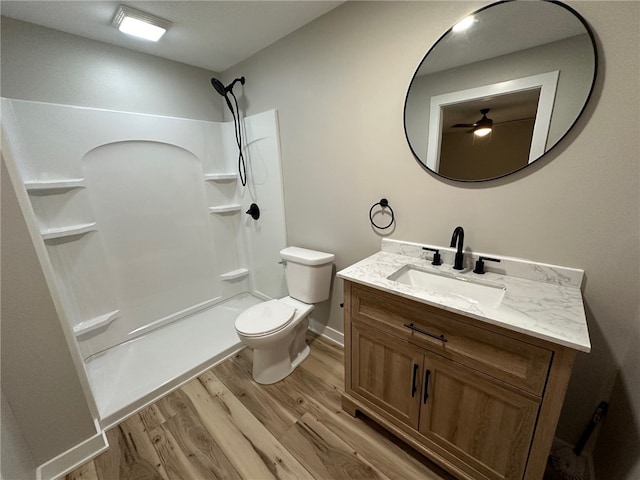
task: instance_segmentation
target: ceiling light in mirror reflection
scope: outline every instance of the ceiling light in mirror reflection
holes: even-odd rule
[[[558,2],[534,1],[497,2],[463,19],[473,27],[458,35],[453,26],[431,47],[414,73],[405,101],[404,118],[405,133],[413,155],[427,169],[449,179],[465,181],[489,180],[510,174],[534,162],[557,144],[575,124],[592,92],[597,70],[597,59],[594,37],[585,20],[573,9]],[[456,174],[446,173],[440,168],[441,143],[454,123],[467,124],[454,134],[465,143],[476,137],[475,151],[489,143],[495,144],[499,136],[506,135],[505,112],[516,108],[516,104],[508,105],[504,111],[496,105],[512,94],[530,90],[538,97],[532,114],[513,116],[508,120],[521,122],[519,132],[530,131],[526,142],[531,148],[518,148],[518,155],[512,150],[499,151],[501,157],[523,157],[512,170]],[[482,102],[464,117],[449,123],[444,121],[445,109],[463,102]],[[480,109],[491,109],[490,119],[494,121],[492,133],[482,139],[472,134],[481,118]],[[467,160],[475,166],[482,163],[475,157]]]
[[[478,136],[479,137],[483,137],[491,133],[492,129],[491,127],[482,127],[478,128],[475,128],[474,131],[474,135]]]

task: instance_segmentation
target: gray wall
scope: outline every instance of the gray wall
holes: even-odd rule
[[[584,295],[593,346],[592,354],[578,356],[558,432],[561,437],[574,443],[600,399],[607,398],[629,342],[640,327],[636,322],[640,273],[639,208],[640,176],[638,54],[639,2],[569,2],[590,23],[600,40],[600,76],[591,104],[571,134],[548,156],[527,169],[504,179],[473,185],[444,181],[423,170],[411,155],[403,132],[403,106],[406,89],[417,66],[430,44],[459,19],[480,6],[475,2],[349,2],[224,73],[227,78],[245,74],[248,114],[275,107],[279,108],[285,189],[285,203],[290,244],[334,252],[340,269],[378,250],[381,238],[369,226],[368,209],[382,197],[388,198],[398,220],[392,238],[446,245],[456,224],[466,227],[466,243],[471,250],[521,257],[537,261],[586,269]],[[336,280],[327,321],[334,329],[342,330],[342,282]]]
[[[0,455],[0,479],[5,480],[36,478],[36,465],[29,447],[24,439],[20,426],[15,417],[12,410],[3,393],[1,393],[0,413],[1,417],[0,422],[0,445],[2,449]]]
[[[39,465],[96,434],[95,428],[61,328],[39,263],[5,166],[3,158],[2,163],[1,207],[1,240],[2,244],[1,259],[2,289],[1,371],[2,391],[13,413],[16,428],[6,432],[7,436],[20,430],[29,448],[35,462]],[[13,443],[17,447],[21,444],[18,437]]]
[[[2,78],[1,93],[3,97],[116,110],[216,121],[222,120],[222,98],[213,91],[209,80],[216,73],[202,69],[67,34],[2,16],[1,46],[2,52]]]
[[[594,454],[595,471],[597,479],[623,479],[634,480],[640,478],[640,347],[640,328],[636,328],[630,341],[616,382],[611,395],[608,418],[602,423],[602,428]],[[636,325],[640,325],[640,308],[636,317]]]

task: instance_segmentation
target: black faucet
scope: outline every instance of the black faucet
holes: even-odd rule
[[[458,270],[463,270],[463,261],[464,257],[462,252],[464,240],[464,230],[461,226],[457,226],[454,230],[451,240],[450,247],[456,247],[457,243],[457,251],[455,255],[455,259],[453,269]]]

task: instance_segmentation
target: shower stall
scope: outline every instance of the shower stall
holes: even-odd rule
[[[6,99],[2,99],[3,131],[8,152],[3,153],[60,320],[85,390],[103,430],[242,348],[233,326],[238,313],[261,301],[286,295],[282,265],[279,265],[279,250],[286,246],[286,237],[277,114],[274,110],[243,119],[244,148],[248,185],[240,185],[237,164],[238,149],[233,124]],[[253,202],[258,204],[262,215],[257,220],[244,213]]]

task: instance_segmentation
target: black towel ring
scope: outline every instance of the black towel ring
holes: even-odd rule
[[[383,230],[388,228],[392,226],[395,220],[395,218],[393,210],[390,206],[388,201],[386,198],[382,198],[380,201],[372,206],[369,212],[369,218],[372,225],[376,228]],[[380,226],[375,223],[373,219],[373,212],[374,208],[379,205],[384,209],[387,207],[391,215],[391,219],[388,225],[384,226]]]

